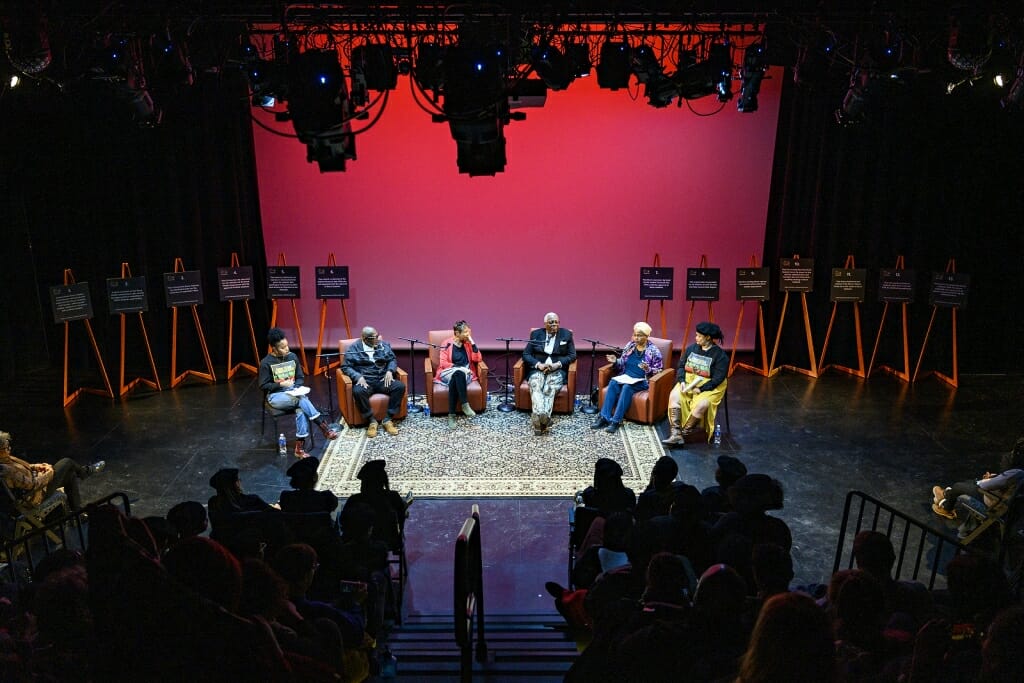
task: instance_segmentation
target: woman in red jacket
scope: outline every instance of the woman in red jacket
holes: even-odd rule
[[[445,340],[440,351],[439,365],[435,377],[435,382],[448,386],[448,427],[455,428],[455,415],[460,406],[463,413],[469,417],[477,415],[468,402],[467,384],[478,380],[477,365],[483,358],[472,337],[471,327],[464,319],[453,324],[454,335]]]

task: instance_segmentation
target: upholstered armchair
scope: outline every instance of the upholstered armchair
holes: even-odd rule
[[[367,423],[356,407],[353,394],[353,381],[339,369],[336,369],[338,406],[343,418],[349,427],[358,427]],[[389,396],[385,394],[373,394],[370,398],[370,404],[374,417],[379,421],[386,419]],[[394,379],[399,380],[405,384],[406,388],[400,409],[394,418],[399,419],[407,416],[408,408],[408,373],[399,367]],[[353,343],[360,342],[360,338],[339,340],[339,351],[343,360],[346,349]]]
[[[631,404],[625,416],[629,420],[644,424],[653,424],[667,415],[669,395],[675,384],[676,370],[673,360],[673,342],[669,339],[650,337],[648,341],[656,346],[662,353],[664,369],[650,378],[648,390],[638,392],[633,396]],[[614,365],[608,364],[598,369],[599,405],[603,405],[608,385],[613,375]]]
[[[448,414],[448,389],[446,385],[434,382],[435,372],[440,360],[440,345],[454,333],[450,330],[432,330],[428,332],[429,354],[424,363],[424,372],[425,392],[428,405],[432,416]],[[479,381],[470,382],[467,387],[468,401],[472,409],[478,413],[485,410],[487,402],[488,367],[482,360],[477,367]]]
[[[531,369],[526,367],[521,357],[513,367],[513,376],[514,398],[515,407],[520,410],[531,410],[532,402],[528,381]],[[574,410],[574,401],[576,394],[577,364],[575,360],[568,366],[566,382],[555,396],[553,407],[553,413],[566,413],[571,414]],[[532,327],[531,333],[537,329]]]

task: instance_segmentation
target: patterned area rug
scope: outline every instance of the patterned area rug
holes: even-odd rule
[[[534,437],[527,412],[504,413],[491,409],[473,418],[459,417],[457,427],[449,431],[445,417],[428,417],[416,412],[398,424],[401,433],[394,438],[381,431],[375,439],[367,439],[365,428],[343,429],[342,435],[328,446],[322,458],[318,488],[331,490],[342,498],[360,490],[356,474],[367,460],[386,459],[392,490],[411,491],[418,497],[566,497],[592,483],[594,463],[600,457],[612,458],[622,466],[624,483],[639,493],[646,485],[655,461],[665,453],[653,427],[627,423],[615,435],[589,428],[594,418],[586,414],[556,415],[548,435]]]

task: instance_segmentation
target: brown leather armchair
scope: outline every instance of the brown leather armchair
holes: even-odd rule
[[[355,404],[351,378],[344,374],[340,368],[336,370],[337,386],[337,394],[339,409],[348,427],[357,427],[363,425],[367,422],[358,411]],[[389,399],[388,394],[373,394],[370,398],[370,404],[374,417],[379,421],[383,421],[387,416],[387,410]],[[402,381],[406,387],[400,409],[394,418],[398,419],[406,417],[408,412],[408,373],[399,367],[395,379]],[[343,360],[346,349],[353,343],[361,341],[360,338],[339,340],[339,351]]]
[[[654,344],[662,353],[664,369],[650,378],[648,390],[637,392],[633,397],[625,418],[643,424],[653,424],[666,416],[670,392],[675,387],[676,369],[672,362],[673,344],[672,340],[654,337],[649,337],[649,343]],[[613,365],[609,364],[598,369],[599,405],[603,406],[607,388],[613,374]]]
[[[559,390],[555,397],[552,412],[573,414],[577,379],[577,362],[575,361],[568,366],[566,382]],[[528,380],[530,372],[525,366],[524,362],[521,357],[513,367],[514,404],[518,410],[530,410],[532,406],[532,401],[529,388]],[[531,333],[537,329],[531,327]]]
[[[432,330],[428,332],[429,354],[424,363],[424,375],[426,399],[432,416],[446,415],[448,411],[448,389],[446,385],[434,382],[435,370],[439,364],[440,358],[440,345],[453,334],[451,330]],[[467,386],[467,396],[469,404],[474,411],[479,413],[485,410],[487,402],[487,394],[488,368],[482,360],[478,365],[477,369],[479,381],[470,382]]]

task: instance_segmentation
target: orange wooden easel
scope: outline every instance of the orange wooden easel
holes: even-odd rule
[[[295,299],[289,299],[292,310],[298,344],[297,356],[299,356],[304,374],[309,374],[309,370],[307,362],[298,309]],[[270,327],[275,327],[277,322],[278,310],[278,300],[273,298],[270,322]],[[282,252],[278,256],[276,266],[287,266],[286,255]],[[293,348],[292,352],[297,352]],[[268,354],[270,350],[268,345]]]
[[[681,344],[680,349],[684,349],[692,342],[689,337],[691,322],[692,324],[694,309],[697,301],[691,300],[689,303],[689,308]],[[714,301],[707,301],[708,313],[708,322],[715,322],[713,305]],[[701,255],[698,268],[707,268],[708,266],[706,255]]]
[[[661,329],[660,337],[667,338],[667,325],[665,308],[665,304],[664,300],[659,300]],[[649,298],[645,305],[644,321],[649,324],[649,317],[651,301]],[[661,262],[659,252],[654,255],[652,267],[660,267]]]
[[[768,377],[768,363],[763,310],[763,301],[755,301],[757,307],[757,317],[758,337],[761,360],[761,366],[757,367],[746,363],[735,361],[736,347],[739,339],[746,304],[748,300],[742,300],[740,305],[732,351],[730,357],[729,377],[731,377],[735,369],[745,369],[765,377]],[[750,268],[759,268],[757,254],[751,254]]]
[[[901,314],[901,321],[903,369],[899,370],[889,365],[884,365],[875,366],[875,362],[881,341],[887,315],[889,311],[890,302],[885,302],[880,323],[868,368],[868,377],[877,372],[881,372],[892,375],[906,382],[911,382],[909,359],[908,322],[907,302],[900,302]],[[896,261],[895,270],[904,270],[904,256],[898,255]]]
[[[178,307],[172,305],[172,320],[171,379],[170,388],[178,387],[188,376],[194,376],[211,383],[216,383],[216,377],[198,312],[198,304],[190,304],[194,325],[196,330],[207,369],[205,373],[193,369],[186,370],[180,374],[176,374],[177,370]],[[181,258],[176,258],[174,264],[174,272],[184,272],[185,269]]]
[[[69,382],[69,361],[70,327],[71,321],[64,321],[64,360],[63,383],[63,404],[65,408],[77,400],[82,393],[87,393],[102,396],[113,400],[114,396],[112,388],[95,336],[90,320],[86,318],[80,321],[84,323],[93,353],[98,365],[100,373],[104,383],[105,389],[99,389],[87,387],[78,388],[69,394],[68,390]],[[68,286],[76,283],[72,270],[68,268],[63,270],[63,285]]]
[[[866,377],[862,344],[862,338],[859,301],[845,302],[853,305],[858,366],[856,369],[838,364],[825,365],[825,359],[829,344],[832,331],[838,308],[840,302],[834,301],[832,310],[818,364],[819,375],[831,368],[841,372],[862,378]],[[847,255],[843,269],[855,269],[854,255]]]
[[[777,332],[767,376],[771,377],[784,369],[789,370],[815,378],[819,377],[817,362],[814,353],[813,339],[808,309],[806,292],[799,292],[801,301],[806,344],[810,368],[803,368],[792,365],[783,365],[776,368],[775,363],[780,344],[785,317],[791,292],[786,290],[784,297]],[[794,253],[793,260],[798,261],[801,257]]]
[[[313,374],[319,374],[320,370],[320,357],[323,346],[322,346],[327,314],[327,299],[321,299],[318,339]],[[346,338],[352,338],[345,299],[341,299],[340,302],[345,328]],[[330,371],[333,367],[342,365],[340,359],[327,363],[324,370],[325,374]],[[328,257],[328,261],[327,266],[336,266],[335,254],[331,252]]]
[[[255,376],[258,372],[258,366],[260,361],[254,331],[251,312],[248,299],[244,299],[239,303],[243,304],[245,313],[254,362],[252,363],[240,362],[233,366],[232,363],[234,306],[235,300],[228,300],[228,332],[227,355],[227,379],[230,380],[239,370],[245,370]],[[237,252],[232,252],[230,266],[241,266]]]
[[[946,375],[936,370],[926,371],[922,377],[933,375],[938,379],[955,388],[958,388],[958,350],[957,327],[957,307],[950,307],[951,313],[952,357],[952,375]],[[937,313],[939,306],[933,305],[933,309],[911,381],[916,382],[918,378],[922,362]],[[946,265],[945,273],[956,273],[955,259],[951,258]]]
[[[141,384],[157,391],[163,391],[158,374],[142,312],[138,310],[136,314],[143,341],[152,373],[152,379],[137,377],[126,383],[125,378],[126,338],[126,318],[128,314],[124,313],[119,314],[120,322],[119,396],[123,397]],[[125,279],[133,277],[128,262],[122,262],[120,278]]]

